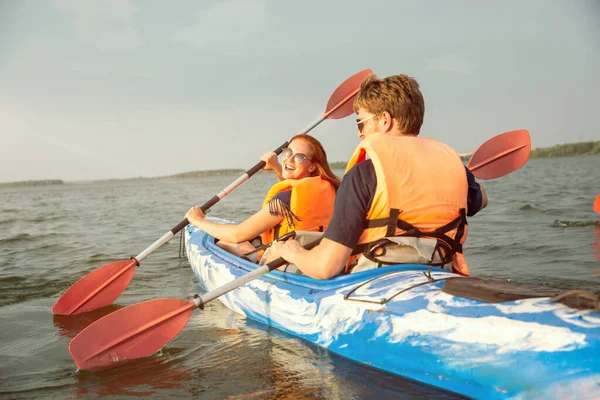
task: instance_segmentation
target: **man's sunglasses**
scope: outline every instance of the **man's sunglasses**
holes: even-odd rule
[[[281,153],[282,159],[289,159],[290,157],[293,159],[294,163],[299,164],[303,163],[305,160],[312,161],[312,160],[308,158],[305,154],[301,153],[296,153],[294,154],[292,149],[288,148],[284,148]]]
[[[363,133],[362,132],[364,127],[364,123],[370,119],[371,119],[377,115],[375,114],[372,115],[362,120],[357,120],[357,125],[359,132]]]

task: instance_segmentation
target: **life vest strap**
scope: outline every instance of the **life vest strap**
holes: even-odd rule
[[[385,218],[381,218],[369,220],[365,221],[364,227],[365,229],[382,227],[384,226],[388,226],[390,221],[389,217]]]
[[[399,218],[401,211],[397,209],[390,209],[390,217],[370,220],[365,221],[365,229],[388,226],[386,237],[404,236],[413,237],[423,237],[437,239],[438,245],[435,250],[444,262],[442,265],[451,261],[453,253],[462,252],[462,245],[461,241],[467,222],[465,208],[460,208],[458,217],[444,225],[429,232],[424,232],[413,225]],[[369,259],[373,259],[373,251],[392,242],[385,238],[376,241],[357,245],[352,251],[351,256],[362,254]],[[446,234],[454,230],[458,231],[453,239]],[[395,234],[396,228],[405,232],[401,234]]]

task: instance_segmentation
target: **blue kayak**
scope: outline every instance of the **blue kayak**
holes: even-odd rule
[[[575,309],[545,297],[493,302],[448,293],[448,287],[457,287],[472,280],[437,268],[430,268],[425,265],[407,264],[390,266],[337,277],[330,280],[316,280],[305,276],[273,271],[220,297],[220,301],[230,309],[251,319],[302,338],[359,363],[474,398],[489,399],[517,398],[566,399],[600,398],[600,312],[593,310]],[[255,269],[257,265],[234,256],[215,245],[214,238],[190,225],[185,232],[187,256],[196,276],[205,290],[212,290]]]

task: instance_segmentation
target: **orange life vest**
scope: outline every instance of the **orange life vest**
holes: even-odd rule
[[[435,238],[438,244],[436,249],[443,257],[446,263],[451,261],[455,272],[468,276],[469,271],[461,248],[467,237],[467,224],[466,217],[468,186],[464,165],[454,149],[436,140],[411,136],[394,136],[378,133],[364,140],[356,150],[347,167],[346,172],[359,162],[364,161],[367,154],[374,164],[377,180],[377,186],[364,228],[352,257],[347,265],[347,272],[357,253],[386,237],[399,236]]]
[[[333,210],[336,192],[335,187],[329,182],[317,176],[293,180],[286,180],[279,182],[272,187],[268,192],[263,203],[264,208],[276,194],[291,189],[290,208],[292,215],[283,219],[278,225],[262,234],[261,239],[263,244],[267,244],[287,233],[293,231],[301,230],[308,231],[324,231],[327,227],[333,214]]]

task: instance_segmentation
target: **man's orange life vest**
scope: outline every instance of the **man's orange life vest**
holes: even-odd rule
[[[333,214],[333,210],[336,192],[334,186],[329,182],[317,176],[293,180],[285,180],[276,184],[269,190],[263,203],[264,208],[276,194],[291,189],[290,206],[291,215],[286,214],[281,222],[273,228],[265,232],[261,235],[262,243],[267,244],[287,233],[293,231],[301,230],[306,231],[324,231],[327,227]]]
[[[466,210],[467,206],[468,184],[464,165],[454,149],[436,140],[411,136],[395,136],[377,133],[364,140],[356,150],[347,167],[346,172],[359,162],[364,161],[367,154],[374,164],[377,180],[377,186],[364,228],[353,255],[386,237],[401,236],[428,238],[436,238],[438,243],[436,250],[444,260],[444,264],[451,261],[455,272],[468,276],[469,271],[462,252],[462,246],[467,236]],[[348,267],[353,260],[351,256]]]

